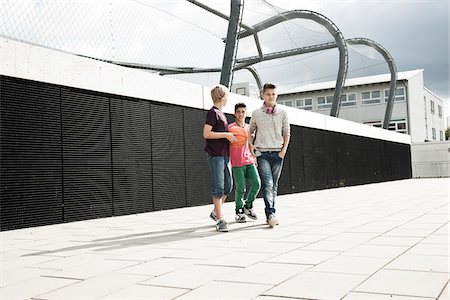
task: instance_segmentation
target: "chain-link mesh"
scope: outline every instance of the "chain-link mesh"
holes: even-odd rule
[[[97,0],[93,1],[23,1],[1,0],[0,5],[0,36],[15,39],[68,52],[111,61],[171,67],[219,68],[222,64],[228,21],[184,0],[140,0],[118,1]],[[276,82],[282,90],[313,82],[335,80],[338,68],[338,53],[337,48],[323,51],[262,62],[254,65],[262,80]],[[310,20],[294,19],[278,24],[259,33],[262,51],[265,54],[319,44],[333,42],[333,38],[324,27]],[[349,69],[347,77],[363,76],[372,73],[388,72],[388,68],[380,55],[369,48],[358,46],[349,46]],[[286,11],[263,0],[245,0],[242,24],[251,26]],[[216,84],[220,78],[220,72],[214,73],[169,75],[174,77],[206,85]],[[254,37],[250,36],[240,40],[237,55],[238,59],[258,55]],[[226,15],[230,15],[230,0],[214,0],[201,2]],[[234,82],[250,81],[254,82],[252,75],[246,70],[235,71]]]

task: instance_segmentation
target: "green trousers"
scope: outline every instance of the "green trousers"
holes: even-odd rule
[[[235,185],[235,196],[236,212],[241,211],[244,206],[248,208],[253,208],[253,203],[261,187],[261,183],[259,175],[257,169],[254,164],[244,166],[240,167],[232,167],[232,172]],[[248,186],[249,188],[246,199],[244,201],[244,195],[246,191],[246,178],[248,181]]]

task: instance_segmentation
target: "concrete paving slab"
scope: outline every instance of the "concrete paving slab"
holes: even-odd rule
[[[270,230],[263,219],[264,204],[260,198],[255,201],[255,209],[261,219],[241,224],[234,223],[234,203],[224,204],[225,217],[229,222],[230,233],[217,233],[209,216],[212,205],[185,208],[0,232],[0,299],[58,299],[143,299],[151,299],[152,295],[165,299],[191,299],[219,297],[226,299],[255,299],[270,300],[310,298],[321,300],[328,299],[429,299],[448,300],[449,222],[449,179],[412,179],[280,196],[277,201],[277,215],[281,225]]]

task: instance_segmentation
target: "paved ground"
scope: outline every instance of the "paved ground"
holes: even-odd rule
[[[415,179],[281,196],[277,204],[280,226],[269,230],[262,219],[244,224],[233,223],[234,207],[229,202],[225,206],[225,216],[230,223],[230,233],[216,233],[208,216],[212,205],[26,229],[0,233],[1,249],[0,298],[5,300],[20,299],[40,299],[45,300],[84,299],[253,299],[263,300],[310,299],[396,299],[400,300],[449,299],[449,179]],[[263,217],[263,202],[257,198],[256,211]]]

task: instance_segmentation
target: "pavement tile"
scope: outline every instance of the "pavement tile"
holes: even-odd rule
[[[350,256],[378,257],[384,257],[393,259],[409,249],[409,246],[395,246],[373,245],[366,245],[362,244],[343,253],[343,255]]]
[[[32,297],[53,291],[79,282],[78,280],[58,278],[40,277],[37,277],[12,285],[6,287],[2,287],[0,291],[0,299],[5,300],[16,300],[28,299]]]
[[[450,243],[449,236],[436,234],[432,234],[421,241],[421,243],[430,244],[445,244],[449,245]]]
[[[357,246],[362,243],[359,241],[354,241],[350,240],[340,241],[326,239],[326,240],[319,241],[306,246],[302,247],[302,250],[307,250],[336,251],[340,251],[342,252],[348,250]]]
[[[338,255],[309,269],[309,271],[327,272],[351,274],[362,274],[369,275],[374,273],[380,269],[390,261],[386,258],[372,257],[357,257]]]
[[[245,251],[248,252],[257,252],[278,253],[283,253],[287,252],[304,247],[305,246],[309,244],[305,243],[289,243],[274,241],[267,241],[261,242],[259,243],[246,248]]]
[[[394,246],[412,246],[418,243],[424,239],[421,237],[399,237],[387,236],[381,235],[383,236],[380,236],[365,242],[364,244],[371,245],[375,245]]]
[[[330,236],[330,235],[323,234],[321,235],[316,234],[296,233],[298,234],[294,234],[290,235],[278,240],[280,242],[304,243],[312,243],[323,240]]]
[[[448,281],[446,286],[440,295],[438,299],[439,300],[446,300],[450,299],[450,287],[449,289],[450,284]]]
[[[141,283],[141,284],[157,286],[172,287],[188,289],[194,289],[223,275],[237,271],[239,268],[219,266],[193,265],[153,278],[152,278]]]
[[[431,300],[435,298],[414,297],[402,296],[401,296],[389,294],[381,294],[369,293],[355,292],[351,292],[345,297],[341,300]]]
[[[450,255],[450,251],[449,244],[431,244],[419,243],[407,251],[407,254],[416,255],[420,255],[439,256],[443,256],[447,257]]]
[[[214,299],[219,299],[228,300],[232,299],[247,300],[251,300],[261,294],[265,291],[272,287],[271,285],[253,284],[246,283],[226,282],[214,281],[206,284],[196,289],[181,296],[176,300],[192,300],[203,299],[207,300]]]
[[[124,288],[140,282],[149,277],[143,276],[111,273],[91,278],[51,292],[36,296],[37,299],[41,300],[94,300],[107,295]]]
[[[236,252],[228,254],[215,258],[200,262],[201,264],[210,265],[225,266],[236,267],[246,267],[258,262],[261,262],[271,258],[278,255],[274,253],[252,252],[241,252]]]
[[[56,270],[30,269],[21,269],[5,270],[1,269],[0,274],[0,288],[1,288],[15,284],[21,283],[33,278],[38,278],[42,275],[50,275],[57,271]]]
[[[337,300],[342,298],[363,281],[366,277],[362,275],[327,273],[306,271],[298,275],[265,292],[264,295],[277,296],[310,299]]]
[[[437,256],[415,255],[406,253],[397,258],[386,266],[383,268],[387,269],[406,270],[418,271],[435,272],[439,272],[450,273],[450,264],[449,257],[443,256]]]
[[[159,276],[163,274],[171,272],[194,264],[200,262],[200,260],[191,259],[169,258],[161,258],[155,260],[139,264],[124,268],[118,271],[119,273],[128,274],[149,275]]]
[[[233,273],[228,274],[217,278],[217,280],[224,281],[238,282],[253,283],[276,285],[304,271],[311,267],[307,265],[284,264],[270,263],[258,263],[245,268],[241,269]]]
[[[283,263],[290,264],[299,264],[312,265],[316,265],[341,253],[336,251],[315,251],[299,250],[295,250],[275,257],[267,260],[267,262]]]
[[[68,278],[81,279],[85,279],[125,268],[131,266],[139,264],[141,262],[131,261],[110,260],[104,259],[100,259],[95,261],[83,264],[75,267],[71,267],[63,270],[52,273],[51,275],[55,277]]]
[[[125,288],[98,299],[99,300],[167,300],[174,299],[179,296],[191,290],[174,288],[152,286],[137,284],[133,285]]]
[[[438,297],[449,278],[449,274],[442,273],[411,271],[387,270],[382,270],[376,273],[361,285],[354,289],[356,291],[363,292],[389,294],[408,296],[437,298]]]

